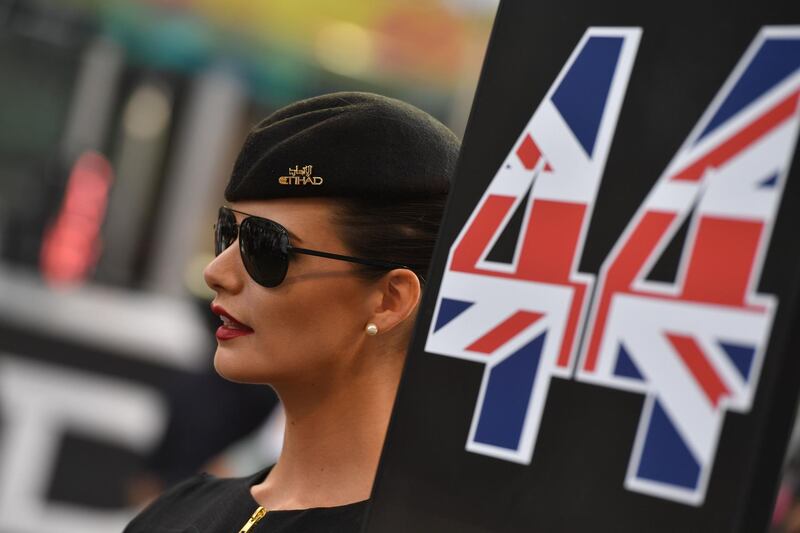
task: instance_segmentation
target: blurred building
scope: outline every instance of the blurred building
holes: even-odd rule
[[[461,134],[464,130],[497,0],[372,0],[328,1],[172,0],[0,0],[0,453],[0,533],[118,531],[133,512],[130,482],[171,426],[168,408],[176,384],[207,375],[214,343],[201,271],[212,255],[211,228],[232,161],[249,127],[270,111],[297,99],[338,90],[369,90],[404,99],[432,113]],[[239,450],[232,468],[247,469],[261,460]]]

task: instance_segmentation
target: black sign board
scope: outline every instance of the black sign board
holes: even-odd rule
[[[366,532],[459,531],[756,532],[767,527],[800,385],[800,247],[795,233],[800,226],[800,3],[787,1],[742,4],[679,0],[659,3],[565,0],[553,3],[505,1],[499,9],[464,142],[460,164],[379,469]]]

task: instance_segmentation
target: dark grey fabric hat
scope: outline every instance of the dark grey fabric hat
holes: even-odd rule
[[[375,94],[355,92],[341,92],[316,97],[296,102],[273,113],[251,130],[237,158],[225,194],[226,201],[236,201],[293,197],[351,197],[380,200],[398,200],[447,193],[460,148],[460,141],[449,129],[427,113],[407,103]]]

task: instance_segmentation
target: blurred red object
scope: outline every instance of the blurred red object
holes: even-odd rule
[[[112,167],[104,156],[94,151],[84,152],[77,160],[68,179],[62,205],[54,222],[45,233],[40,256],[40,269],[45,281],[55,285],[78,283],[84,281],[92,271],[100,254],[101,246],[100,232],[108,202],[108,197],[113,177]]]

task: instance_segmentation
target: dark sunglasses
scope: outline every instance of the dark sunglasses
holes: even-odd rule
[[[214,227],[215,233],[215,252],[217,256],[230,246],[238,237],[241,258],[247,272],[259,284],[266,287],[276,287],[286,278],[290,253],[297,253],[350,262],[389,270],[409,267],[396,263],[359,258],[291,246],[288,231],[283,226],[271,220],[228,208],[223,206],[219,209],[217,222]],[[245,216],[241,223],[237,224],[234,213],[238,213]]]

